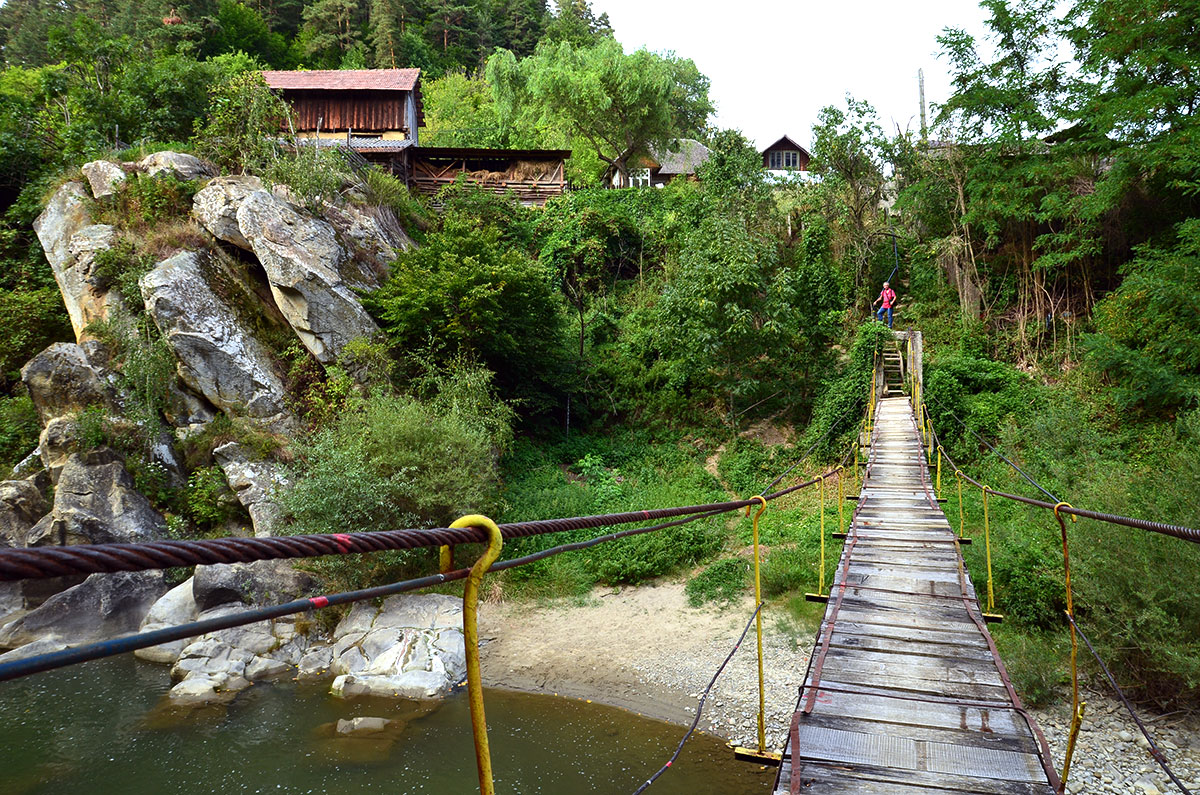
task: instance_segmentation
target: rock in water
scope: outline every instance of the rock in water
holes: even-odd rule
[[[193,596],[198,607],[201,611],[232,603],[263,604],[274,604],[289,601],[314,591],[317,583],[311,575],[293,569],[286,560],[264,560],[246,563],[203,565],[196,567],[193,585]]]
[[[183,583],[171,589],[152,605],[142,622],[139,631],[143,633],[180,625],[194,621],[198,612],[192,591],[194,579],[190,578]],[[191,639],[183,639],[133,651],[135,656],[146,661],[171,664],[175,662]]]
[[[335,632],[332,670],[337,676],[330,691],[344,697],[363,695],[417,699],[430,699],[442,696],[465,676],[465,648],[462,626],[461,602],[453,597],[442,595],[401,595],[388,598],[380,608],[368,603],[357,603]]]
[[[350,288],[344,283],[340,270],[347,255],[338,243],[333,227],[325,221],[299,211],[288,203],[265,191],[255,191],[243,201],[237,212],[238,227],[266,272],[275,303],[303,344],[321,364],[335,363],[346,343],[354,339],[374,336],[379,330]]]
[[[151,607],[166,589],[160,572],[119,572],[108,574],[92,574],[82,583],[52,596],[39,607],[0,630],[0,648],[13,648],[37,641],[51,639],[67,644],[88,643],[135,631]]]
[[[284,412],[285,388],[270,353],[232,308],[213,291],[205,277],[199,255],[191,252],[182,252],[160,263],[140,280],[140,286],[147,309],[178,360],[178,372],[184,382],[226,413],[262,419],[276,417]]]

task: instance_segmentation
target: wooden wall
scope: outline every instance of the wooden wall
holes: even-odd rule
[[[408,131],[409,127],[406,111],[406,101],[409,92],[395,91],[316,91],[290,90],[284,92],[284,98],[291,102],[294,108],[299,132],[309,132],[318,130],[336,132],[351,129],[358,132]]]

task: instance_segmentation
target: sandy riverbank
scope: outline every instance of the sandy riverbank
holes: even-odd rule
[[[754,608],[749,596],[726,607],[689,607],[681,582],[620,589],[597,589],[586,600],[548,604],[512,602],[482,605],[480,623],[484,680],[488,685],[595,700],[684,725],[693,720],[697,698],[737,640]],[[1137,728],[1112,699],[1103,694],[1088,693],[1088,715],[1073,765],[1071,792],[1152,794],[1175,791],[1138,741]],[[781,750],[811,650],[812,632],[796,630],[768,611],[764,624],[768,747]],[[756,745],[757,668],[753,629],[710,695],[700,727],[738,745]],[[1178,714],[1157,718],[1145,715],[1183,782],[1200,791],[1200,718]],[[1061,764],[1069,705],[1032,711],[1049,738],[1057,764]]]

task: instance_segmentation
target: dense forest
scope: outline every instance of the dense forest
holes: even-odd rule
[[[398,256],[385,285],[362,299],[383,332],[326,367],[284,343],[278,352],[304,433],[286,440],[223,420],[181,442],[191,475],[185,487],[165,488],[144,461],[156,432],[116,434],[102,416],[84,424],[86,444],[112,444],[181,537],[228,532],[232,509],[210,451],[232,435],[290,467],[295,485],[284,499],[296,533],[444,523],[470,508],[513,521],[696,502],[755,493],[812,445],[811,471],[843,454],[860,421],[881,326],[866,321],[871,300],[897,264],[898,325],[924,331],[931,419],[961,467],[998,489],[1028,490],[972,433],[980,434],[1072,505],[1200,527],[1200,148],[1200,10],[1178,0],[1075,0],[1069,3],[987,0],[987,42],[949,29],[937,41],[955,87],[927,132],[885,131],[866,97],[825,108],[811,133],[812,179],[769,181],[756,148],[737,131],[712,129],[708,82],[691,61],[670,53],[626,52],[585,0],[337,0],[152,4],[10,0],[0,10],[0,336],[3,340],[0,449],[11,466],[36,447],[40,425],[17,371],[43,347],[74,337],[32,223],[53,190],[95,158],[131,159],[166,148],[196,153],[229,173],[254,172],[315,206],[340,196],[390,209],[420,245]],[[385,173],[357,173],[339,158],[281,149],[272,141],[288,111],[255,75],[260,68],[361,68],[420,66],[430,145],[569,148],[572,191],[536,210],[459,183],[428,206]],[[1163,703],[1200,694],[1200,557],[1188,543],[1089,522],[1075,527],[1076,607],[1127,686]],[[1047,516],[993,501],[997,601],[1009,619],[996,633],[1020,687],[1032,701],[1051,699],[1061,683],[1063,593],[1058,528]],[[629,583],[706,564],[691,588],[700,600],[745,583],[741,558],[729,563],[749,529],[712,520],[511,571],[502,580],[511,593],[572,595],[598,582]],[[197,183],[131,178],[105,210],[124,240],[105,261],[109,280],[126,284],[200,233],[183,222]],[[768,593],[811,619],[799,595],[816,584],[817,503],[805,497],[781,508],[766,569]],[[105,329],[144,427],[158,428],[170,373],[153,361],[154,325],[137,316]],[[600,189],[604,176],[636,167],[640,157],[679,138],[703,139],[712,152],[693,180],[661,189]],[[429,559],[391,554],[365,568],[338,560],[321,571],[344,587],[427,567]],[[965,493],[967,523],[980,523],[979,494]],[[552,542],[528,539],[511,545],[513,556]],[[979,579],[982,549],[967,559]]]

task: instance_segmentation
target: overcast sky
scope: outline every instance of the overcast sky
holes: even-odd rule
[[[807,148],[811,142],[811,130],[820,107],[831,104],[843,105],[846,92],[872,103],[885,130],[919,129],[918,69],[924,69],[927,104],[945,100],[949,90],[946,60],[937,58],[937,35],[946,27],[960,27],[981,38],[985,16],[974,0],[919,0],[910,3],[891,0],[825,0],[821,3],[783,0],[591,0],[595,14],[607,12],[618,39],[628,52],[643,47],[691,58],[712,81],[710,94],[717,107],[717,126],[739,129],[762,148],[786,134]]]

